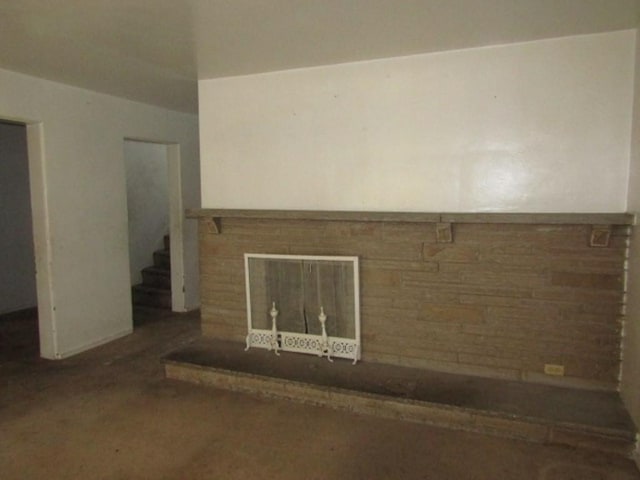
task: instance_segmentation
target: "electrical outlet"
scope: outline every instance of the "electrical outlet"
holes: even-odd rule
[[[550,364],[545,364],[544,367],[544,373],[548,375],[557,376],[564,376],[565,370],[565,369],[564,365]]]

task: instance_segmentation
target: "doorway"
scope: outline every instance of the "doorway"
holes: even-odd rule
[[[136,139],[125,139],[123,145],[127,193],[130,275],[134,303],[180,312],[185,311],[184,288],[184,271],[182,229],[182,192],[180,170],[180,156],[179,145]]]
[[[37,299],[33,231],[27,139],[27,127],[23,123],[0,121],[0,292],[0,362],[18,358],[38,356],[39,350],[39,341]]]

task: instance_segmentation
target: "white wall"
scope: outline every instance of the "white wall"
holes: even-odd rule
[[[202,201],[204,207],[319,209],[334,210],[604,212],[625,210],[629,154],[635,30],[550,40],[239,77],[199,81]]]
[[[627,309],[623,333],[621,395],[636,425],[640,430],[640,236],[640,226],[636,225],[633,232],[628,265],[627,302]],[[628,211],[640,216],[640,34],[637,39],[635,70],[635,96],[633,106],[633,124],[631,150],[631,158],[628,193]]]
[[[37,306],[31,207],[30,198],[26,130],[25,126],[0,123],[0,314]]]
[[[150,106],[7,71],[0,70],[0,118],[22,120],[28,123],[30,167],[34,166],[34,159],[41,159],[31,171],[40,325],[41,355],[50,358],[57,358],[77,352],[129,332],[132,326],[129,274],[125,171],[123,157],[123,139],[130,138],[179,143],[184,208],[199,206],[199,175],[197,117]],[[198,304],[197,246],[196,224],[187,221],[184,238],[186,307],[193,308]]]
[[[126,174],[130,266],[131,286],[142,282],[141,269],[153,264],[152,253],[163,248],[163,237],[169,234],[169,201],[167,148],[165,145],[134,141],[124,141],[124,155]]]

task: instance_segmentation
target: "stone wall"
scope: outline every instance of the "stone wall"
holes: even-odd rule
[[[449,225],[430,222],[378,221],[224,217],[215,220],[200,218],[200,258],[203,336],[244,341],[247,330],[243,253],[331,255],[359,255],[360,261],[362,360],[506,378],[608,388],[617,388],[620,360],[620,344],[624,304],[625,266],[629,237],[628,225],[613,225],[607,247],[591,247],[592,224],[552,223],[467,223],[481,221],[481,216],[468,215],[463,222]],[[545,374],[546,364],[564,366],[564,378]]]

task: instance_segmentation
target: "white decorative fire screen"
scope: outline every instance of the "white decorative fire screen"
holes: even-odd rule
[[[277,355],[281,350],[326,356],[331,362],[333,357],[350,358],[354,364],[360,359],[360,327],[358,257],[251,254],[245,254],[245,269],[248,325],[247,348],[256,347],[274,350]]]

